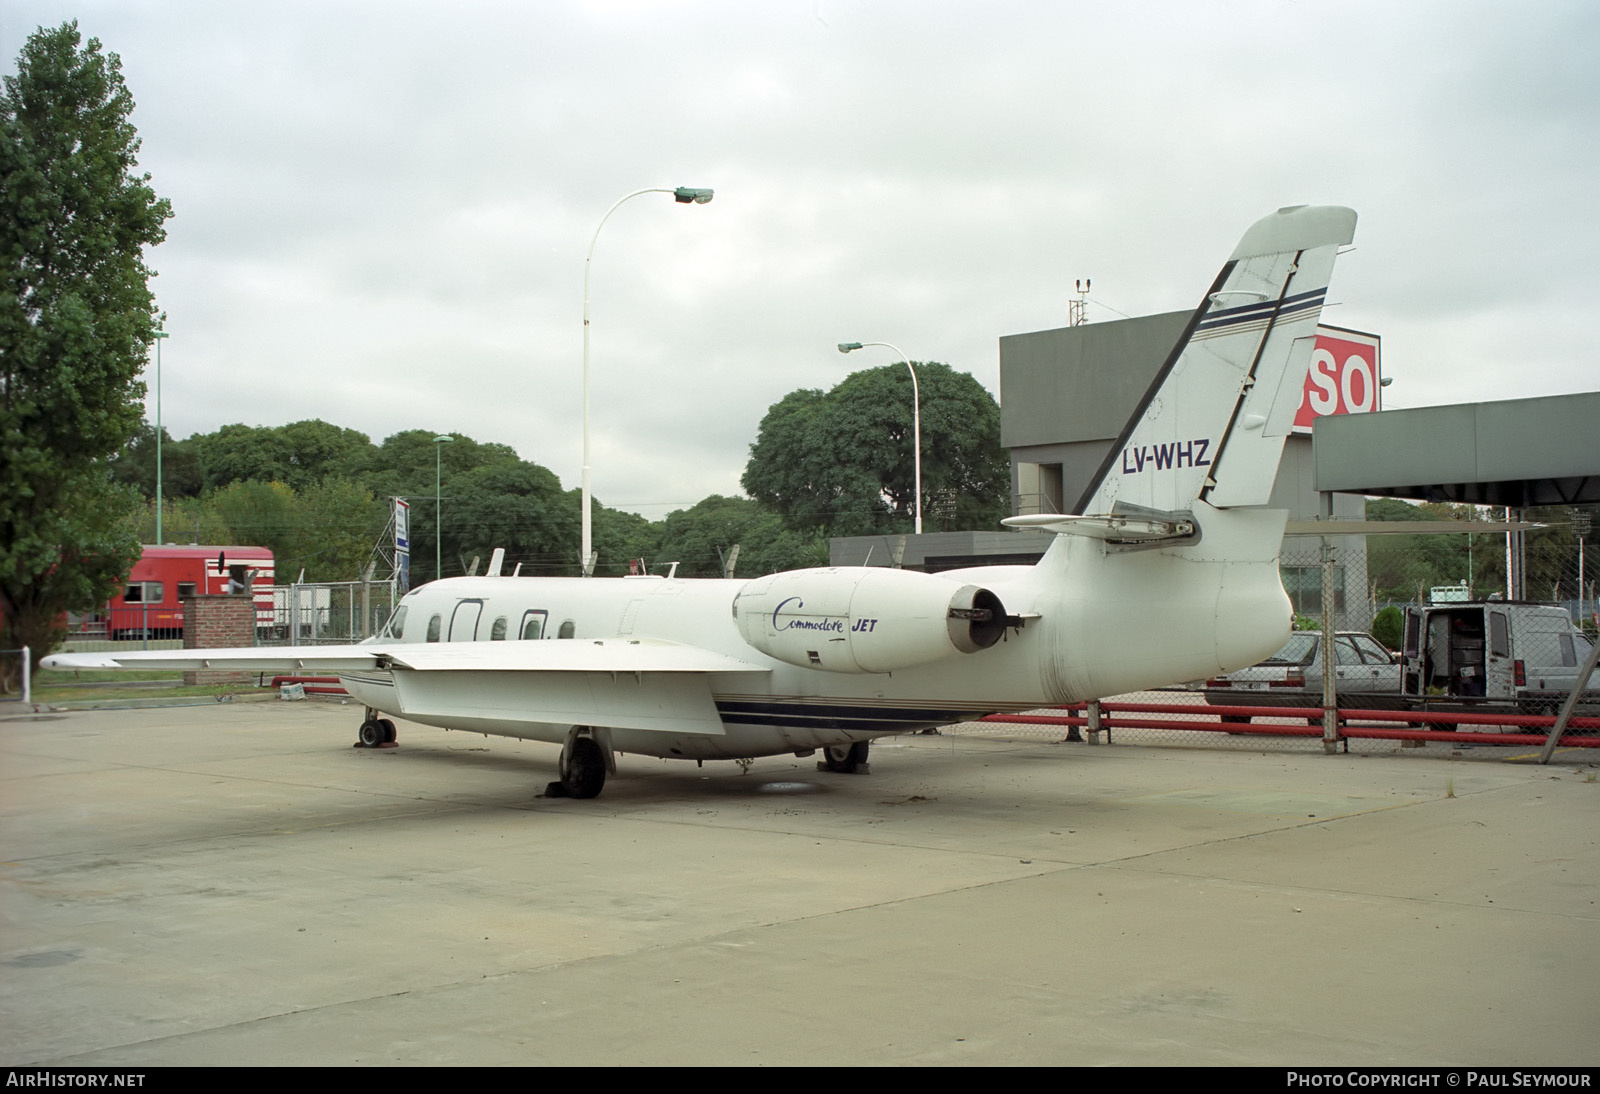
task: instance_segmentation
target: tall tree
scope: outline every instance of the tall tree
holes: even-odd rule
[[[912,381],[903,363],[854,373],[829,392],[800,389],[772,406],[763,420],[741,483],[752,497],[779,512],[792,529],[835,536],[910,531],[916,502]],[[922,482],[925,531],[993,527],[1009,510],[1009,466],[1000,442],[999,409],[991,395],[969,375],[936,362],[916,363],[922,422]]]
[[[108,465],[114,481],[135,486],[147,500],[156,497],[156,466],[157,430],[146,421],[127,446],[111,458]],[[201,469],[192,443],[176,441],[163,427],[160,431],[163,456],[162,493],[167,500],[195,497],[202,491],[203,483]]]
[[[171,209],[136,171],[139,140],[129,118],[134,106],[115,54],[104,54],[96,38],[83,44],[75,21],[52,30],[40,29],[27,40],[0,100],[0,347],[0,648],[26,644],[43,654],[60,639],[58,620],[64,612],[105,602],[138,554],[138,544],[119,517],[134,504],[135,491],[114,486],[103,461],[125,446],[140,426],[143,385],[138,379],[158,322],[143,251],[163,241]]]
[[[658,563],[679,562],[679,577],[721,577],[733,546],[740,546],[735,576],[747,576],[828,564],[828,542],[790,530],[776,513],[749,499],[711,495],[690,508],[669,513],[661,529],[661,543],[656,554]]]

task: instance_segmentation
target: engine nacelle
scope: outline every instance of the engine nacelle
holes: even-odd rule
[[[793,665],[826,671],[860,673],[882,673],[929,663],[959,653],[973,653],[993,645],[1004,633],[1007,618],[999,598],[986,589],[934,575],[888,568],[824,568],[779,573],[749,581],[734,599],[733,614],[744,640],[765,654]]]

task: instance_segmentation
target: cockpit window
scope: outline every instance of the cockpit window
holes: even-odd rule
[[[426,634],[426,642],[435,643],[440,641],[441,629],[441,615],[435,614],[430,617]]]
[[[405,618],[407,613],[407,606],[403,604],[398,607],[390,618],[382,633],[384,637],[395,639],[403,639]]]

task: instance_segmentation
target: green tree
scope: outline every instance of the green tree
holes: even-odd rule
[[[1403,639],[1404,620],[1403,615],[1399,608],[1391,604],[1386,606],[1378,612],[1374,618],[1371,632],[1374,638],[1390,650],[1399,650]]]
[[[1434,587],[1459,584],[1469,579],[1474,596],[1481,598],[1505,588],[1505,540],[1502,533],[1465,533],[1459,534],[1409,534],[1368,536],[1368,578],[1375,583],[1378,600],[1411,601]],[[1467,504],[1424,502],[1414,505],[1394,498],[1368,500],[1367,519],[1382,521],[1471,521],[1500,518]]]
[[[75,21],[53,30],[40,29],[28,39],[0,97],[0,251],[5,269],[0,304],[0,648],[26,644],[42,654],[59,642],[62,613],[102,604],[121,582],[139,549],[123,518],[135,501],[135,492],[112,484],[103,462],[126,445],[141,425],[139,376],[158,321],[143,252],[163,241],[170,208],[135,171],[139,140],[129,119],[134,105],[115,54],[103,54],[98,39],[82,44]]]
[[[145,421],[130,442],[108,462],[114,481],[135,486],[145,498],[154,499],[156,492],[156,429]],[[162,495],[168,500],[198,496],[204,485],[197,456],[192,443],[175,441],[163,426],[161,431]]]
[[[333,475],[329,475],[297,492],[295,506],[300,533],[298,557],[285,560],[285,570],[292,565],[296,577],[303,566],[310,581],[356,581],[362,577],[388,519],[388,506],[361,483]]]
[[[685,577],[721,577],[728,554],[735,544],[740,547],[735,576],[750,576],[790,569],[828,564],[828,552],[825,538],[807,536],[786,528],[778,515],[753,500],[712,495],[688,509],[675,511],[666,518],[660,532],[659,563],[679,561],[678,575]]]
[[[205,499],[207,505],[227,531],[226,543],[266,547],[273,552],[279,582],[287,583],[297,579],[300,559],[305,552],[303,529],[297,508],[295,492],[286,483],[249,480],[234,483],[209,493]]]
[[[541,466],[520,461],[515,464],[496,463],[447,476],[443,517],[444,533],[444,564],[446,574],[465,572],[451,565],[458,559],[479,557],[484,566],[495,548],[506,549],[508,574],[520,562],[525,575],[566,573],[577,557],[578,517],[576,508],[569,505],[555,475]],[[413,507],[413,537],[416,544],[433,544],[433,504],[431,499]],[[414,582],[430,579],[433,563],[431,555],[425,558],[413,557]]]
[[[192,436],[186,443],[199,463],[205,487],[222,487],[238,481],[280,481],[298,490],[331,475],[346,477],[373,467],[376,450],[364,433],[312,419],[277,427],[257,427],[240,424],[226,425],[212,433]]]
[[[628,574],[631,560],[656,558],[660,529],[658,525],[637,514],[604,506],[594,499],[593,512],[593,547],[598,559],[594,572],[598,576],[620,576]],[[576,563],[578,553],[581,549],[579,536],[575,535],[564,542],[574,563],[570,573],[580,573]],[[581,490],[575,489],[568,493],[568,508],[575,515],[579,514],[581,506]]]
[[[855,373],[828,392],[797,390],[772,406],[763,420],[741,483],[751,497],[781,514],[790,529],[811,534],[850,535],[911,531],[915,506],[912,381],[905,366],[897,364]],[[991,395],[969,375],[937,362],[916,363],[922,420],[922,487],[925,530],[992,527],[1009,511],[1009,464],[999,438],[999,409]]]

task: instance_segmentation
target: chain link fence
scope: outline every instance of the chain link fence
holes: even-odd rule
[[[398,599],[393,585],[359,582],[272,586],[272,609],[258,612],[258,645],[352,644],[375,633],[386,624]]]
[[[255,587],[256,643],[262,646],[353,643],[375,633],[385,625],[399,599],[395,588],[387,583],[344,582]],[[182,607],[141,605],[106,609],[69,617],[65,652],[83,652],[176,649],[183,648],[184,620]]]

